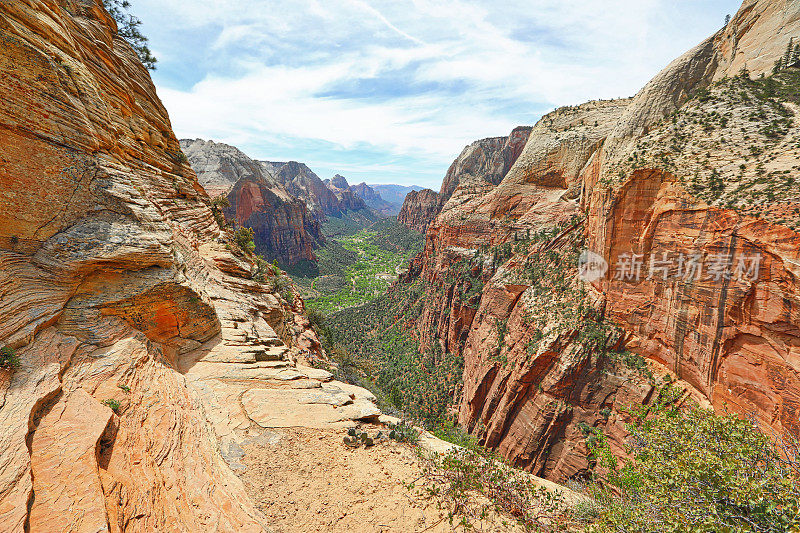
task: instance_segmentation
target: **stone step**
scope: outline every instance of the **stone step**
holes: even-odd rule
[[[257,362],[268,361],[286,361],[286,355],[290,349],[284,345],[279,346],[274,346],[264,350],[259,350],[255,352],[255,359]]]

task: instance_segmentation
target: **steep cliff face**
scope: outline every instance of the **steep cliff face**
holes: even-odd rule
[[[243,388],[256,387],[257,360],[290,365],[292,358],[311,359],[320,346],[302,313],[302,300],[288,302],[252,277],[253,264],[219,231],[208,205],[210,201],[186,161],[149,77],[98,0],[35,0],[0,3],[0,92],[0,198],[6,208],[0,214],[0,345],[14,348],[21,362],[17,370],[0,370],[0,441],[0,531],[113,530],[265,531],[268,527],[219,452],[219,438],[238,438],[232,421],[246,419],[246,414],[215,417],[220,401],[214,397],[228,391],[227,406],[238,408],[241,391],[229,389],[223,376],[250,364],[251,374],[238,381]]]
[[[323,222],[327,216],[341,214],[342,207],[335,193],[312,171],[305,164],[292,161],[284,164],[274,163],[264,163],[265,167],[273,170],[273,174],[293,197],[301,199],[306,205],[311,213],[318,221]]]
[[[231,207],[226,210],[226,217],[235,220],[237,224],[254,229],[254,242],[256,246],[256,253],[261,254],[269,261],[276,259],[287,265],[293,265],[302,260],[315,261],[316,257],[313,250],[325,242],[319,222],[313,218],[302,201],[293,198],[288,201],[275,193],[275,188],[270,186],[265,180],[253,177],[240,179],[227,196]]]
[[[412,264],[406,280],[420,277],[441,295],[436,305],[425,308],[415,323],[423,343],[440,342],[446,350],[464,357],[464,388],[459,403],[459,421],[516,464],[553,479],[580,477],[591,467],[586,445],[587,427],[601,427],[622,454],[626,405],[649,401],[666,375],[696,401],[743,414],[754,413],[764,425],[798,434],[800,307],[797,264],[800,252],[800,197],[793,176],[797,169],[796,72],[783,72],[766,81],[754,77],[769,70],[785,49],[789,36],[800,34],[799,2],[746,2],[728,26],[669,65],[632,99],[590,103],[557,110],[537,122],[516,161],[496,186],[478,176],[479,195],[460,179],[447,200],[427,231],[425,250]],[[607,264],[605,276],[586,284],[576,279],[579,256],[584,247],[597,253]],[[696,276],[686,275],[690,257],[704,269]],[[746,63],[752,79],[735,76]]]
[[[439,211],[439,195],[435,192],[429,189],[424,189],[420,191],[412,191],[407,195],[397,219],[399,223],[404,225],[419,232],[424,233],[431,221],[435,218]]]
[[[386,217],[396,215],[396,208],[391,204],[382,198],[378,192],[367,184],[363,182],[356,185],[351,185],[350,188],[355,194],[365,202],[367,206],[375,211],[382,216]]]
[[[294,197],[258,162],[251,159],[234,146],[198,139],[193,140],[181,140],[181,146],[197,176],[200,183],[212,197],[223,195],[228,199],[230,206],[225,213],[228,220],[253,229],[256,251],[270,261],[276,259],[290,266],[301,260],[315,260],[314,249],[324,242],[319,222],[311,216],[304,202]]]
[[[251,159],[237,148],[223,143],[217,143],[212,140],[194,139],[180,139],[180,146],[189,163],[196,174],[199,181],[211,198],[223,195],[227,195],[238,181],[243,178],[254,178],[267,179],[272,176],[263,172],[262,167],[259,163]],[[285,199],[291,198],[279,185],[275,190],[279,195],[282,191]]]
[[[440,201],[443,206],[460,186],[462,191],[499,184],[508,172],[520,154],[527,141],[531,131],[531,127],[518,127],[513,130],[509,136],[483,139],[475,142],[466,147],[448,170],[441,187],[440,194]]]
[[[502,181],[514,164],[524,148],[532,129],[528,127],[516,127],[509,136],[483,139],[468,145],[451,165],[448,170],[436,199],[437,205],[432,207],[428,203],[433,196],[428,192],[413,194],[412,190],[406,197],[398,219],[409,220],[409,225],[414,223],[415,229],[426,228],[442,210],[452,211],[486,194]]]
[[[340,211],[351,210],[367,210],[369,209],[363,199],[357,196],[352,189],[344,176],[337,174],[330,180],[326,180],[325,183],[334,193],[339,201]]]

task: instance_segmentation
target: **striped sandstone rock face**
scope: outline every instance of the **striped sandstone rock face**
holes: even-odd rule
[[[72,531],[169,530],[179,526],[190,531],[264,531],[269,528],[219,451],[223,437],[228,443],[250,424],[238,398],[253,387],[319,376],[296,369],[295,362],[319,358],[319,343],[303,312],[302,299],[287,300],[251,278],[254,266],[249,258],[232,252],[230,235],[220,232],[209,209],[210,199],[183,155],[152,82],[129,46],[117,35],[115,23],[95,0],[35,0],[0,3],[0,186],[0,345],[13,347],[22,362],[16,371],[0,370],[0,531],[48,531],[55,527]],[[225,376],[240,372],[236,389],[228,389]],[[224,396],[226,412],[219,411],[218,398]]]
[[[427,229],[424,251],[412,262],[407,280],[421,277],[444,295],[415,320],[424,344],[441,340],[445,349],[464,357],[464,388],[459,401],[459,421],[518,466],[557,481],[584,475],[589,467],[584,427],[602,427],[618,452],[623,454],[625,407],[652,399],[655,381],[635,369],[618,365],[578,342],[582,330],[556,327],[556,319],[542,333],[531,319],[560,295],[539,291],[526,272],[526,265],[541,249],[558,250],[573,238],[608,262],[608,275],[585,285],[587,300],[620,329],[606,340],[646,360],[655,379],[668,375],[696,402],[756,417],[762,425],[798,434],[800,411],[800,196],[784,176],[797,174],[799,130],[796,124],[797,106],[735,98],[749,86],[733,78],[745,63],[753,78],[770,70],[792,36],[800,32],[799,2],[747,1],[724,29],[671,63],[632,99],[587,103],[555,110],[536,123],[517,159],[497,183],[488,178],[457,185]],[[556,226],[568,227],[574,215],[585,220],[553,241],[522,248],[498,259],[491,252]],[[468,259],[472,278],[483,280],[482,294],[463,303],[450,276],[453,263]],[[770,137],[748,117],[762,107],[769,121],[791,118],[783,131]],[[679,269],[679,257],[699,256],[706,268],[699,279],[689,279]],[[627,258],[641,260],[642,277],[614,279]],[[761,267],[749,277],[736,274],[737,265],[758,255]],[[648,278],[650,265],[671,257],[669,267]],[[708,269],[723,260],[731,275],[715,275]],[[702,117],[725,116],[709,128]],[[755,201],[742,197],[741,190],[751,187]],[[702,88],[711,96],[694,98]],[[757,145],[757,156],[746,149]]]

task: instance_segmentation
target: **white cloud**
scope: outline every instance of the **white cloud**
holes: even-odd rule
[[[326,143],[356,152],[366,146],[373,152],[419,157],[421,162],[441,161],[441,175],[466,142],[482,137],[505,134],[515,125],[529,122],[550,106],[578,103],[588,99],[630,96],[660,68],[721,25],[725,7],[734,5],[733,0],[715,0],[703,8],[691,0],[607,0],[602,2],[583,0],[488,1],[396,0],[137,0],[136,7],[142,19],[152,15],[159,23],[153,43],[165,49],[172,29],[208,34],[206,56],[214,60],[202,80],[188,89],[169,82],[158,87],[179,135],[209,137],[273,150],[282,138],[307,139],[309,144]],[[353,159],[339,163],[352,169]]]

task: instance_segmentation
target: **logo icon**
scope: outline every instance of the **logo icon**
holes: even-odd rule
[[[579,257],[578,266],[578,277],[582,280],[588,282],[592,282],[604,277],[608,270],[608,264],[603,257],[596,253],[589,250],[584,250]]]

